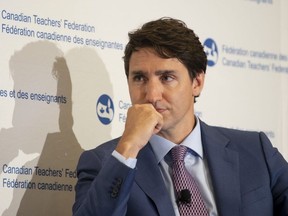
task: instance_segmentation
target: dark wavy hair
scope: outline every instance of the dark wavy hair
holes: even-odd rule
[[[189,29],[183,21],[172,18],[167,17],[163,17],[157,20],[151,21],[145,24],[140,28],[134,31],[128,33],[129,38],[129,42],[126,46],[124,53],[124,65],[127,78],[129,74],[129,63],[132,53],[142,48],[153,48],[156,52],[161,58],[176,58],[183,64],[184,64],[189,72],[190,78],[193,79],[199,73],[206,72],[207,58],[206,54],[198,36],[194,32],[193,30]]]

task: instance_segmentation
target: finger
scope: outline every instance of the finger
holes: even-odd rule
[[[158,133],[162,128],[163,124],[163,119],[162,115],[159,114],[158,123],[156,125],[154,129],[154,134]]]

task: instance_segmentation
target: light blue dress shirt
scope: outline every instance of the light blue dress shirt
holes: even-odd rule
[[[200,123],[198,117],[197,119],[195,128],[193,130],[185,139],[180,145],[188,146],[188,152],[184,159],[185,166],[188,171],[195,180],[201,193],[206,206],[208,209],[210,216],[218,216],[217,211],[210,177],[209,172],[206,161],[203,157],[203,151],[202,144]],[[157,135],[153,135],[150,140],[151,145],[158,162],[166,187],[170,194],[176,216],[180,215],[179,214],[177,203],[172,180],[172,168],[171,170],[172,159],[170,154],[168,154],[171,149],[177,145]]]
[[[198,117],[197,119],[195,128],[193,130],[185,139],[180,145],[188,146],[188,152],[184,159],[185,167],[195,180],[201,193],[206,206],[208,209],[210,216],[218,216],[217,211],[210,177],[209,172],[205,158],[203,158],[203,152],[200,125]],[[176,216],[180,216],[177,204],[172,180],[171,176],[172,172],[171,167],[172,160],[169,152],[176,144],[164,138],[157,135],[153,135],[149,141],[151,145],[155,155],[161,172],[167,189],[170,195],[173,205]],[[130,158],[126,159],[122,155],[115,151],[111,154],[123,163],[132,168],[135,168],[137,161],[137,159]]]

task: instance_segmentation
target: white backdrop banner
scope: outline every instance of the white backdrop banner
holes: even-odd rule
[[[76,180],[76,165],[82,150],[93,148],[107,140],[121,135],[126,119],[126,112],[131,105],[128,92],[122,57],[127,40],[127,33],[139,27],[145,22],[165,16],[181,19],[199,35],[208,57],[208,64],[205,87],[196,104],[197,115],[209,124],[245,130],[264,131],[287,160],[288,156],[288,0],[205,0],[151,1],[98,1],[94,0],[84,1],[77,0],[47,1],[32,0],[28,1],[0,0],[0,22],[1,26],[0,41],[0,215],[6,216],[17,215],[70,215],[74,197],[74,187]]]

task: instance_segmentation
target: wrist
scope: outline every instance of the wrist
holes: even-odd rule
[[[136,158],[140,150],[136,145],[131,144],[127,142],[124,142],[120,140],[120,141],[116,147],[116,149],[115,150],[120,154],[127,159],[130,158]]]

